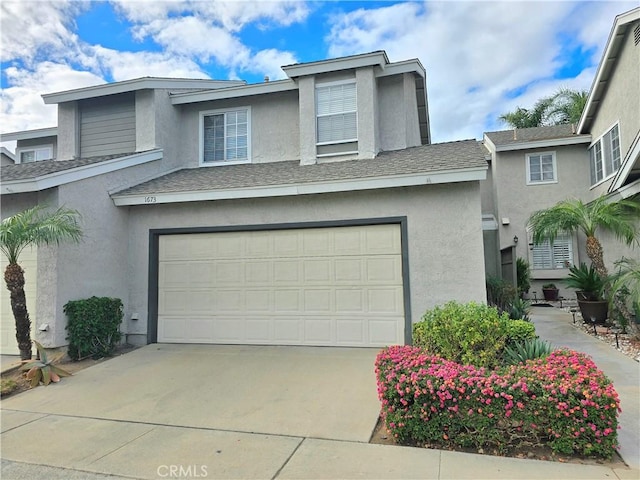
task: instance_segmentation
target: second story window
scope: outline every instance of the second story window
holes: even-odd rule
[[[562,234],[555,238],[554,242],[545,241],[537,245],[531,245],[531,268],[536,270],[541,269],[560,269],[569,268],[573,263],[573,250],[572,237],[566,234]]]
[[[619,130],[617,123],[590,147],[590,163],[591,185],[595,185],[605,178],[615,174],[620,167],[621,161]]]
[[[557,182],[557,174],[555,152],[540,152],[542,153],[529,154],[526,156],[527,162],[527,184],[548,183],[552,183]]]
[[[317,144],[323,144],[353,142],[357,140],[357,115],[356,84],[352,82],[336,82],[325,84],[317,84],[316,91],[317,133]]]
[[[241,163],[250,161],[250,111],[248,107],[222,111],[210,111],[201,113],[201,164],[230,163]]]
[[[19,163],[27,163],[53,159],[53,146],[41,146],[39,147],[22,148],[18,149]]]

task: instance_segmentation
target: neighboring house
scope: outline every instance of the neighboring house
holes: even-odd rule
[[[411,326],[428,308],[451,299],[483,301],[485,297],[480,182],[486,178],[486,152],[477,140],[431,144],[424,68],[418,60],[390,63],[384,51],[284,67],[288,79],[247,85],[243,82],[146,78],[44,95],[45,103],[58,105],[58,121],[52,161],[19,162],[2,168],[2,218],[36,204],[76,208],[82,213],[85,238],[81,244],[38,248],[35,277],[26,277],[38,285],[34,319],[38,340],[49,347],[66,345],[64,303],[94,295],[122,298],[126,312],[122,329],[130,343],[144,344],[148,342],[374,346],[411,342]],[[44,137],[34,132],[8,134],[21,148],[42,146]]]
[[[569,292],[563,288],[562,280],[568,276],[568,266],[589,261],[584,248],[584,239],[573,236],[561,236],[552,243],[533,245],[525,222],[534,211],[550,207],[561,200],[572,197],[588,202],[605,193],[613,200],[637,196],[640,192],[640,7],[616,17],[579,125],[564,125],[484,133],[484,144],[490,155],[490,181],[482,182],[483,218],[495,218],[495,229],[491,235],[485,235],[487,272],[513,281],[515,277],[515,257],[521,257],[529,260],[533,279],[531,293],[541,297],[541,284],[553,282],[568,296]],[[615,261],[624,255],[639,257],[638,249],[629,249],[606,233],[600,231],[607,265],[612,270]]]

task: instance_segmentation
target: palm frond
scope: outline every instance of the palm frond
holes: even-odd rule
[[[21,252],[29,245],[58,244],[62,241],[79,241],[83,235],[79,222],[79,213],[75,210],[61,207],[54,211],[50,211],[46,206],[38,205],[4,219],[0,224],[0,251],[6,256],[10,263],[16,264]]]

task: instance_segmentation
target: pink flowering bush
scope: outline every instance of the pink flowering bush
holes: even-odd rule
[[[387,428],[399,442],[413,444],[428,443],[446,447],[490,448],[505,453],[524,447],[546,445],[557,453],[610,458],[617,446],[617,416],[620,410],[618,396],[611,383],[588,356],[571,350],[556,350],[547,357],[493,370],[455,363],[428,353],[422,348],[410,346],[392,346],[381,351],[376,358],[376,373],[383,417]]]

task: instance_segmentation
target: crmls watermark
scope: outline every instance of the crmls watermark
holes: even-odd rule
[[[195,464],[191,465],[160,465],[157,469],[157,475],[162,478],[179,479],[187,479],[206,478],[208,474],[207,467],[206,465],[198,465]]]

